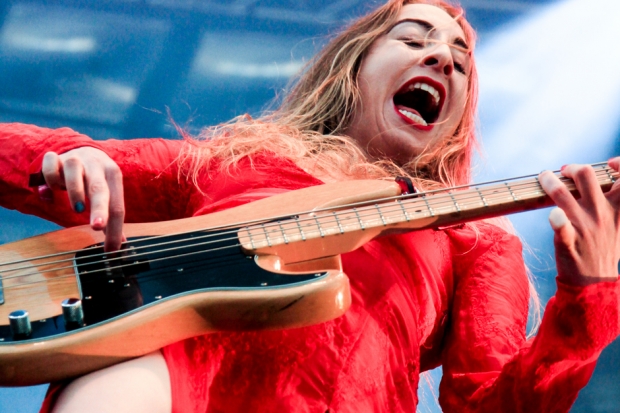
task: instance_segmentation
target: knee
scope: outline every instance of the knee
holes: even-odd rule
[[[52,413],[70,413],[87,411],[95,413],[116,413],[133,412],[171,413],[171,398],[169,373],[163,355],[159,351],[142,357],[118,364],[83,376],[73,381],[61,392]]]

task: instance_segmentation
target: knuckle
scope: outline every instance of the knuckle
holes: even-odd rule
[[[562,186],[557,185],[559,186],[554,186],[548,189],[547,192],[548,195],[553,198],[557,198],[563,196],[565,193],[565,188]]]
[[[110,217],[118,218],[122,218],[125,214],[125,210],[123,205],[120,205],[112,204],[109,209],[109,213]]]
[[[107,192],[108,188],[106,183],[102,181],[94,181],[89,184],[89,190],[90,194],[101,194]]]
[[[43,159],[44,163],[45,161],[49,162],[52,161],[58,156],[55,152],[49,151],[44,154]]]
[[[74,179],[65,179],[65,184],[66,188],[70,195],[79,191],[80,187],[80,183],[76,180]]]
[[[105,168],[105,174],[108,179],[114,179],[112,180],[122,179],[122,172],[120,168],[116,163],[112,162],[112,163],[107,164]]]
[[[578,179],[588,179],[595,176],[595,173],[593,168],[589,165],[583,165],[576,169],[575,173],[575,177]]]
[[[48,152],[44,155],[42,163],[42,172],[45,174],[53,173],[56,169],[56,164],[55,160],[56,154],[52,152]]]
[[[82,163],[80,159],[78,157],[74,156],[69,156],[71,157],[66,158],[63,163],[66,168],[77,168],[81,167]]]

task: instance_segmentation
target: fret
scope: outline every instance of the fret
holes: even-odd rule
[[[375,206],[378,211],[380,217],[383,224],[383,226],[387,226],[387,223],[384,217],[378,204],[375,204]]]
[[[606,172],[610,179],[612,184],[615,183],[616,179],[610,172],[610,169],[607,167],[605,167],[604,170]]]
[[[505,182],[505,184],[511,195],[514,201],[517,202],[518,200],[518,199],[507,182]]]
[[[271,241],[268,234],[267,230],[263,222],[261,225],[263,229],[264,233],[265,234],[268,245],[270,247],[272,246]]]
[[[247,228],[248,235],[252,249],[256,249],[256,247],[253,240],[251,232],[249,228]]]
[[[538,176],[536,177],[535,178],[538,188],[538,192],[539,192],[543,194],[545,194],[544,190],[542,189],[542,185],[540,183]]]
[[[428,210],[429,210],[431,218],[435,216],[435,214],[428,201],[425,195],[423,195],[422,198],[426,204]]]
[[[301,226],[299,221],[299,217],[298,216],[294,216],[296,217],[294,218],[298,228],[301,235],[301,237],[302,241],[306,241],[306,237]]]
[[[397,201],[399,204],[402,210],[407,222],[411,221],[410,220],[410,218],[401,200],[399,198]]]
[[[475,187],[476,192],[478,193],[483,203],[484,208],[489,206],[486,200],[481,191],[478,187]]]
[[[457,202],[452,192],[450,191],[448,191],[449,196],[451,197],[456,209],[456,212],[460,213],[461,211],[460,207]]]
[[[344,234],[344,228],[343,228],[336,212],[333,213],[337,224],[340,232],[340,234]]]
[[[353,210],[359,222],[361,230],[365,230],[365,227],[358,212],[356,208],[353,208]]]
[[[285,244],[288,244],[289,242],[288,237],[287,237],[283,227],[281,223],[281,221],[277,221],[278,224],[282,233]]]
[[[387,226],[411,230],[431,228],[438,224],[434,218],[440,218],[439,224],[448,225],[458,222],[485,218],[489,216],[540,208],[550,204],[537,176],[527,176],[505,181],[493,181],[475,185],[465,185],[417,194],[411,197],[388,197],[381,199],[369,200],[363,204],[343,205],[344,209],[325,209],[322,213],[286,218],[276,218],[269,222],[262,223],[254,221],[250,228],[238,228],[238,235],[243,248],[252,251],[260,251],[288,244],[287,248],[299,241],[307,241],[319,237],[329,239],[334,236],[347,234],[353,238],[356,232],[364,240],[364,235],[358,231],[368,230],[365,235],[377,236]],[[614,183],[620,181],[620,175],[613,169],[606,165],[595,165],[595,172],[600,183],[606,191]],[[556,172],[557,176],[566,184],[569,190],[574,191],[574,183]],[[328,247],[338,251],[341,247],[334,237],[334,243],[330,243]]]
[[[325,234],[321,226],[317,216],[315,214],[314,217],[315,220],[320,233],[321,237],[325,237]]]

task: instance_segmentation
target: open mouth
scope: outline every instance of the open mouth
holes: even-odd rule
[[[439,118],[445,97],[445,90],[443,86],[437,82],[429,78],[414,78],[403,86],[396,94],[393,99],[396,110],[407,122],[424,129],[428,129],[432,128],[432,124]]]

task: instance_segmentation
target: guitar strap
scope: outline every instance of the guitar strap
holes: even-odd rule
[[[418,192],[410,178],[401,176],[396,176],[395,180],[399,185],[401,189],[401,195],[403,195],[414,194]]]

